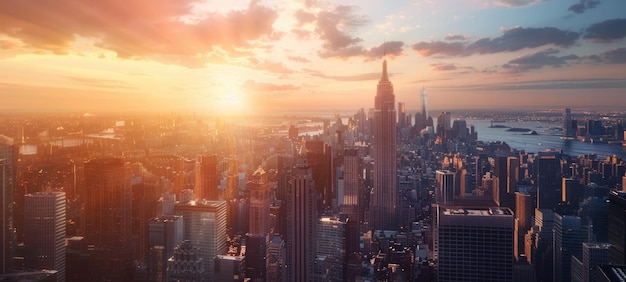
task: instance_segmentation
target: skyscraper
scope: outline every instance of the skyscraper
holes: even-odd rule
[[[11,269],[14,245],[13,206],[14,199],[15,163],[15,149],[13,139],[0,134],[0,187],[1,191],[0,198],[2,205],[0,220],[1,227],[0,234],[2,242],[2,246],[0,246],[0,256],[1,264],[0,274],[8,273]]]
[[[53,192],[51,193],[41,192],[25,195],[24,228],[24,244],[26,248],[26,263],[28,267],[41,270],[45,269],[57,271],[57,281],[65,281],[66,255],[65,251],[66,217],[66,202],[65,193],[61,192]]]
[[[396,213],[398,209],[398,194],[396,182],[396,131],[395,120],[396,116],[395,111],[395,98],[393,86],[388,77],[386,59],[383,63],[383,69],[382,76],[378,84],[376,98],[375,96],[373,153],[374,161],[374,186],[373,194],[370,201],[370,216],[372,229],[396,229],[398,226],[394,219],[398,217]]]
[[[175,205],[175,212],[183,214],[184,239],[189,241],[198,248],[198,253],[204,264],[205,277],[202,281],[213,282],[214,266],[214,258],[218,255],[226,254],[227,249],[226,234],[226,201],[212,201],[203,200],[199,201],[192,201],[182,204]]]
[[[427,97],[428,97],[426,89],[423,87],[421,91],[422,112],[422,119],[425,121],[427,121],[429,117],[427,106]]]
[[[541,156],[535,160],[536,164],[537,205],[537,209],[552,209],[556,208],[561,199],[561,185],[560,164],[560,160],[554,156]]]
[[[218,190],[217,190],[219,182],[218,173],[218,169],[217,167],[218,163],[217,156],[213,155],[211,156],[198,156],[196,163],[195,174],[195,183],[194,192],[196,200],[200,200],[204,199],[213,201],[218,200]]]
[[[571,117],[571,112],[570,108],[565,108],[563,115],[563,139],[574,139],[575,135],[576,135],[577,125],[576,120],[572,120]]]
[[[611,191],[609,195],[609,207],[608,230],[608,243],[610,243],[609,252],[609,260],[610,264],[618,265],[622,265],[626,264],[626,192],[618,191]]]
[[[175,248],[173,257],[168,260],[167,271],[167,281],[206,281],[205,264],[204,260],[202,257],[198,248],[192,244],[190,240],[185,240]]]
[[[435,189],[436,203],[444,205],[452,205],[457,189],[456,184],[455,173],[451,171],[445,170],[437,170],[436,173],[436,191]]]
[[[177,245],[183,241],[183,220],[181,216],[169,215],[165,216],[152,218],[148,223],[148,281],[166,281],[167,260],[174,255],[174,250]]]
[[[514,220],[512,211],[507,208],[448,208],[436,206],[437,218],[434,224],[438,232],[434,233],[438,242],[439,281],[513,281],[513,250]]]
[[[315,187],[312,170],[303,160],[293,168],[288,195],[288,227],[286,239],[288,263],[288,281],[300,281],[304,282],[313,281],[315,257],[316,243],[314,239],[316,226],[316,196]]]
[[[405,103],[403,102],[398,102],[398,128],[401,129],[406,127],[407,126],[406,119],[407,121],[406,116]]]
[[[246,186],[246,190],[250,193],[249,208],[249,233],[251,234],[265,236],[269,231],[270,224],[269,220],[270,212],[270,202],[269,189],[266,172],[260,167],[252,174]]]
[[[85,233],[88,244],[93,245],[93,252],[91,265],[94,279],[123,280],[127,278],[129,267],[132,262],[131,225],[131,185],[129,168],[122,159],[115,158],[92,159],[84,163],[85,185]]]
[[[582,242],[589,242],[589,236],[588,227],[582,222],[581,217],[569,215],[561,215],[555,212],[554,217],[554,281],[571,281],[571,256],[575,256],[579,258],[582,256]]]
[[[321,257],[325,258],[326,264],[325,273],[328,275],[325,281],[334,282],[338,282],[345,281],[346,261],[346,235],[348,218],[345,215],[336,217],[332,216],[322,216],[319,220],[316,239],[318,241],[316,255],[319,259]]]

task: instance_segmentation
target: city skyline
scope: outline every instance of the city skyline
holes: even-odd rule
[[[622,72],[626,61],[626,20],[622,13],[626,6],[623,1],[571,0],[549,1],[513,0],[445,2],[429,1],[405,1],[362,3],[358,1],[232,1],[227,5],[209,1],[186,0],[173,2],[110,1],[94,3],[57,2],[53,4],[10,1],[0,2],[0,60],[3,66],[0,88],[5,112],[144,112],[184,110],[220,115],[262,114],[287,111],[350,110],[359,107],[371,108],[372,85],[379,77],[379,65],[385,58],[388,62],[398,101],[405,102],[409,110],[420,109],[420,91],[424,86],[429,92],[429,105],[432,109],[537,107],[626,106],[621,98],[626,88],[626,75]]]

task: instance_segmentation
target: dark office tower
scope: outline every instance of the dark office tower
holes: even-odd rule
[[[572,257],[572,281],[577,281],[588,282],[599,281],[596,277],[597,269],[596,271],[597,266],[609,264],[608,255],[609,244],[603,243],[585,243],[582,244],[582,260],[577,257]],[[574,274],[580,274],[579,277],[575,277]]]
[[[576,120],[572,120],[571,116],[571,112],[570,108],[565,108],[563,116],[563,138],[566,139],[575,139],[577,127]]]
[[[168,259],[174,255],[174,250],[178,243],[183,242],[183,220],[181,216],[168,215],[166,216],[152,218],[148,223],[148,281],[167,281],[167,265]]]
[[[511,210],[507,208],[451,208],[437,207],[438,218],[435,225],[438,243],[438,259],[439,281],[513,281],[513,258],[514,216]]]
[[[314,276],[314,268],[316,244],[315,238],[316,218],[316,196],[315,187],[312,170],[303,160],[293,168],[288,199],[289,212],[287,218],[288,229],[286,239],[288,267],[288,281],[300,281],[305,282],[312,281]]]
[[[626,192],[616,191],[611,191],[609,195],[609,209],[608,232],[608,241],[611,245],[609,249],[609,260],[610,264],[618,265],[622,265],[626,264],[626,251],[625,253],[626,245]]]
[[[561,201],[573,208],[573,210],[577,210],[579,206],[579,203],[581,199],[581,194],[582,190],[580,187],[579,181],[577,179],[569,178],[562,178],[561,192]]]
[[[189,241],[198,248],[199,255],[203,260],[206,277],[202,281],[213,282],[214,266],[214,258],[218,255],[226,254],[228,248],[226,240],[226,211],[227,207],[225,201],[211,201],[204,200],[200,201],[193,201],[183,204],[177,204],[174,211],[183,215],[184,239]]]
[[[266,172],[260,167],[252,174],[246,186],[246,190],[250,193],[249,202],[249,228],[248,233],[256,235],[261,235],[264,239],[269,231],[270,223],[270,201],[268,181]]]
[[[168,260],[167,269],[167,281],[206,281],[205,264],[204,260],[201,255],[198,247],[194,246],[191,241],[185,240],[174,249],[174,254],[172,258]]]
[[[299,132],[298,128],[294,125],[290,125],[289,129],[288,130],[288,135],[289,139],[290,139],[294,140],[298,138],[299,134]]]
[[[533,206],[532,198],[530,195],[520,192],[516,192],[515,195],[516,199],[515,228],[515,252],[516,260],[520,261],[520,256],[525,253],[525,235],[532,226],[533,225],[532,218],[533,211],[532,204]]]
[[[287,281],[286,247],[284,241],[280,235],[275,234],[270,241],[268,246],[267,255],[267,282],[280,282]]]
[[[266,259],[267,255],[267,239],[266,235],[256,234],[247,234],[245,238],[246,253],[245,254],[245,277],[253,282],[258,281],[266,281],[266,267],[267,263]]]
[[[447,134],[448,132],[451,128],[451,113],[449,112],[441,112],[437,118],[437,122],[436,133],[438,136],[443,138],[444,140],[450,138]]]
[[[537,209],[552,209],[556,208],[561,198],[561,188],[560,160],[553,156],[541,156],[535,160],[536,164],[536,176],[537,198]]]
[[[496,156],[494,159],[494,181],[493,198],[497,205],[503,207],[507,207],[514,211],[515,207],[515,202],[514,191],[508,191],[508,184],[509,182],[508,177],[509,173],[508,168],[508,158],[505,156]]]
[[[226,282],[241,282],[248,281],[245,277],[245,267],[247,263],[244,256],[220,255],[215,257],[215,281]]]
[[[334,282],[346,281],[345,273],[346,269],[346,243],[347,223],[349,220],[344,214],[337,217],[333,216],[322,216],[319,221],[318,226],[316,239],[317,243],[317,247],[316,256],[318,259],[323,258],[325,261],[326,268],[324,272],[327,276],[323,281]]]
[[[456,193],[457,188],[456,185],[455,173],[451,171],[445,170],[436,170],[436,188],[435,195],[437,204],[446,205],[452,205],[454,198],[457,194]]]
[[[218,169],[218,163],[217,156],[213,155],[209,156],[202,155],[204,156],[198,156],[195,165],[195,180],[194,195],[197,200],[205,199],[214,201],[218,199],[218,186],[219,182]]]
[[[331,184],[332,180],[331,173],[332,168],[331,165],[332,154],[329,146],[325,144],[323,140],[307,140],[305,145],[306,149],[306,157],[308,165],[311,167],[316,186],[315,187],[319,196],[318,199],[319,203],[317,203],[319,208],[326,208],[331,206],[332,200],[332,189]]]
[[[467,140],[469,136],[469,131],[467,127],[467,123],[466,120],[465,120],[458,119],[453,121],[452,126],[452,131],[453,135],[452,137],[457,140],[463,141],[467,141]]]
[[[378,230],[394,230],[398,227],[395,219],[400,216],[395,212],[398,210],[398,198],[396,170],[396,140],[395,111],[394,107],[395,101],[394,89],[392,83],[388,80],[387,66],[387,62],[383,61],[383,73],[377,87],[377,93],[375,99],[373,154],[374,160],[374,188],[370,200],[370,223],[371,229]]]
[[[61,192],[39,192],[25,195],[24,228],[24,243],[26,250],[26,264],[28,268],[42,270],[44,269],[57,271],[57,281],[65,281],[66,255],[65,249],[66,209],[66,202],[65,193]]]
[[[519,181],[519,172],[520,162],[519,158],[510,156],[507,159],[507,193],[514,194],[517,190],[517,184]],[[516,210],[513,211],[516,212]]]
[[[347,226],[347,245],[346,252],[349,254],[360,251],[359,250],[360,211],[359,192],[362,185],[361,168],[361,159],[358,155],[358,150],[353,148],[344,150],[344,187],[343,199],[339,199],[339,211],[348,215],[349,219]]]
[[[482,153],[475,157],[476,168],[475,166],[475,177],[476,175],[475,183],[477,187],[481,187],[482,185],[482,179],[485,174],[490,171],[491,167],[487,154]]]
[[[13,213],[15,173],[16,151],[13,139],[0,134],[0,186],[1,192],[0,199],[2,203],[2,213],[0,217],[2,230],[0,232],[2,242],[0,258],[2,265],[0,270],[0,274],[6,274],[11,270],[12,266],[13,251],[15,244],[13,219],[14,215]]]
[[[93,245],[91,266],[93,279],[119,281],[127,279],[128,271],[134,271],[130,268],[132,261],[132,243],[130,239],[132,230],[131,205],[131,185],[129,168],[122,159],[111,158],[87,160],[84,165],[85,189],[85,236],[89,245]]]
[[[560,281],[569,282],[571,279],[571,256],[581,257],[582,253],[582,242],[589,242],[589,236],[588,227],[582,223],[581,218],[577,216],[565,215],[561,215],[555,212],[554,217],[554,281],[556,282]]]
[[[406,118],[405,103],[403,102],[398,102],[398,128],[401,129],[407,127]]]

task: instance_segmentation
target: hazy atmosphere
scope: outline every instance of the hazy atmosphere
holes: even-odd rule
[[[498,107],[626,106],[623,96],[626,87],[625,2],[621,0],[563,0],[541,1],[514,0],[486,1],[314,1],[212,1],[140,1],[136,0],[86,1],[0,1],[0,80],[1,110],[23,112],[85,112],[189,110],[223,115],[321,110],[352,110],[358,107],[372,108],[373,86],[380,77],[381,63],[385,55],[398,101],[404,101],[410,109],[419,107],[419,89],[428,88],[432,107],[442,109]]]

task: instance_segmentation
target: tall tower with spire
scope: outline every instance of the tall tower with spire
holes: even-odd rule
[[[397,212],[398,208],[398,195],[396,181],[396,131],[395,120],[396,116],[395,103],[395,98],[393,86],[388,77],[386,59],[383,63],[383,69],[382,76],[377,87],[377,93],[375,98],[374,121],[374,138],[373,143],[374,155],[374,188],[370,203],[370,225],[371,229],[380,230],[394,230],[398,228],[395,218],[399,216]]]

